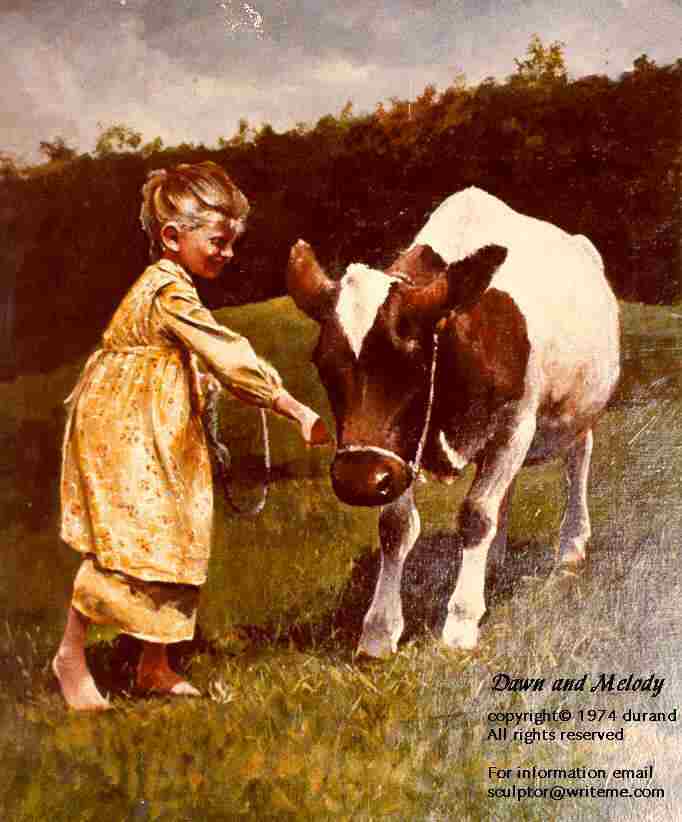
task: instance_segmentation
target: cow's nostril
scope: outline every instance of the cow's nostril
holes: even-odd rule
[[[383,496],[387,496],[391,492],[393,484],[391,475],[389,471],[384,471],[377,475],[375,486],[377,493]]]

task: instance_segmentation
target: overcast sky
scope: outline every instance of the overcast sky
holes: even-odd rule
[[[662,65],[682,57],[682,0],[411,0],[349,0],[326,2],[311,0],[0,0],[0,63],[4,65],[0,90],[0,150],[10,150],[25,160],[36,161],[39,141],[60,135],[81,151],[92,150],[101,124],[124,123],[141,132],[146,141],[160,135],[168,146],[187,140],[215,146],[218,137],[234,135],[239,117],[246,117],[253,126],[269,122],[279,131],[302,121],[313,123],[323,114],[338,113],[349,98],[357,111],[371,111],[381,99],[413,97],[431,82],[442,90],[461,72],[472,85],[491,75],[502,79],[514,71],[514,57],[522,57],[534,32],[546,43],[563,40],[570,76],[603,73],[618,77],[643,52]]]

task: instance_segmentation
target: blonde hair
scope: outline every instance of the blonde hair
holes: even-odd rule
[[[196,164],[181,164],[171,169],[158,169],[150,172],[142,189],[142,205],[140,213],[141,224],[149,239],[151,260],[157,260],[161,253],[161,232],[168,222],[176,222],[184,228],[196,228],[207,220],[211,212],[217,212],[229,219],[244,220],[249,213],[249,204],[247,199],[221,167],[210,160]]]

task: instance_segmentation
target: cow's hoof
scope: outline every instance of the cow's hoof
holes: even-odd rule
[[[397,649],[397,642],[393,642],[389,635],[380,635],[376,634],[367,636],[363,634],[358,645],[356,653],[359,656],[363,656],[378,659],[386,659],[393,655]]]
[[[449,615],[444,626],[441,639],[446,646],[453,649],[471,650],[477,646],[479,633],[478,625],[478,621],[473,619],[457,619]]]

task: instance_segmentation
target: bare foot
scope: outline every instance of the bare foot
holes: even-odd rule
[[[59,682],[62,694],[68,706],[73,710],[86,711],[102,711],[111,709],[111,704],[100,693],[91,675],[83,661],[58,652],[52,662],[52,669]]]
[[[180,676],[167,667],[146,668],[138,667],[136,682],[137,688],[144,692],[176,695],[181,696],[201,696],[200,692]]]

